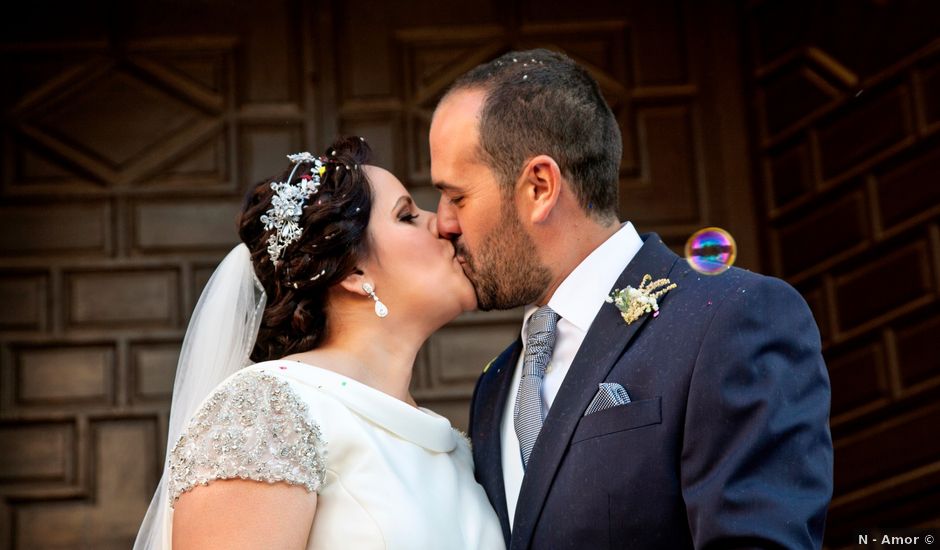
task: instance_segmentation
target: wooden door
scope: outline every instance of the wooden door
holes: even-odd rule
[[[832,383],[831,424],[835,449],[835,492],[829,516],[827,543],[856,548],[857,536],[877,527],[940,526],[940,439],[936,436],[940,419],[940,313],[940,231],[940,7],[935,2],[897,1],[841,2],[778,2],[752,2],[746,14],[748,84],[752,92],[753,136],[761,217],[761,240],[768,271],[793,283],[809,301],[819,323]]]
[[[124,2],[92,3],[40,2],[5,8],[0,59],[4,116],[0,221],[0,548],[130,548],[162,468],[169,400],[177,355],[186,323],[200,290],[217,262],[236,242],[235,222],[245,186],[284,168],[284,155],[307,145],[315,125],[309,85],[308,8],[290,2]]]

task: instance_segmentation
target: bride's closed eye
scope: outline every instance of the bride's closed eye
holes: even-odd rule
[[[399,221],[411,224],[420,216],[418,214],[413,212],[416,207],[410,196],[405,195],[398,198],[391,212],[399,212],[396,216]]]

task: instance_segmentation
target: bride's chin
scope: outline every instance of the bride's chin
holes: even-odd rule
[[[467,281],[461,297],[461,306],[462,312],[467,312],[476,311],[478,308],[478,304],[475,290],[473,286]]]
[[[466,312],[475,311],[477,307],[476,291],[469,279],[467,278],[462,269],[458,268],[458,272],[445,275],[444,278],[439,280],[438,288],[446,289],[436,295],[431,299],[435,301],[442,300],[448,303],[440,303],[436,309],[441,312],[454,310],[454,317]]]
[[[424,294],[425,303],[422,307],[426,316],[430,310],[437,313],[433,316],[439,319],[444,319],[444,325],[464,313],[477,310],[477,302],[475,290],[468,280],[462,278],[458,284],[442,285],[441,292]]]
[[[462,304],[462,313],[472,312],[478,310],[478,304],[475,295],[470,299]]]

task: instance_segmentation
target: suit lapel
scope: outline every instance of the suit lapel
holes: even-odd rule
[[[532,452],[521,487],[513,525],[511,548],[524,549],[528,547],[551,485],[565,453],[576,426],[597,390],[633,338],[648,321],[651,315],[646,315],[629,325],[625,323],[614,305],[604,304],[595,318],[557,394]],[[615,287],[637,286],[646,273],[656,279],[667,276],[678,257],[665,246],[656,234],[644,235],[644,244],[618,279]]]
[[[505,540],[509,541],[510,531],[501,455],[501,428],[506,400],[510,389],[514,368],[518,360],[523,344],[518,340],[492,361],[482,376],[473,405],[474,415],[472,430],[473,452],[477,479],[483,486],[499,518]]]

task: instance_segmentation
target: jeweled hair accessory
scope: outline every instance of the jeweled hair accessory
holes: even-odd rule
[[[298,223],[306,200],[318,191],[322,176],[326,171],[323,161],[307,152],[286,155],[294,165],[286,182],[271,182],[271,188],[277,193],[272,199],[272,205],[260,219],[266,230],[275,230],[268,239],[267,251],[272,262],[277,263],[284,249],[301,237],[302,231]],[[309,176],[304,175],[298,184],[290,184],[299,165],[304,162],[313,164]]]

